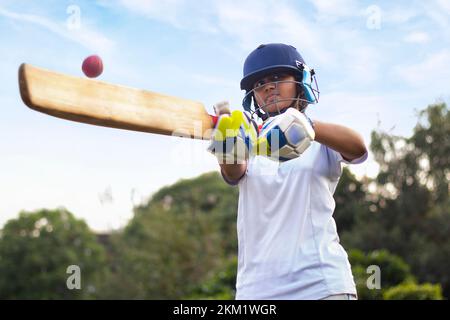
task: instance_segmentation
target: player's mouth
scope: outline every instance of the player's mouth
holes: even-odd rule
[[[265,100],[265,102],[266,104],[271,103],[276,103],[279,99],[279,94],[272,94],[268,96]]]

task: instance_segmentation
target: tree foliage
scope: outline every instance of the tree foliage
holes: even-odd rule
[[[450,129],[450,117],[446,104],[436,104],[430,106],[419,114],[419,120],[410,139],[377,131],[372,132],[371,149],[380,167],[380,171],[374,182],[367,182],[375,187],[375,191],[368,193],[369,214],[361,214],[354,224],[343,233],[342,240],[346,247],[360,249],[366,252],[381,249],[386,249],[404,259],[411,267],[412,273],[422,282],[441,283],[446,297],[450,292],[450,240],[449,236],[450,226],[449,179]]]
[[[428,283],[423,284],[419,285],[413,282],[404,283],[394,287],[388,289],[383,295],[383,300],[441,300],[443,299],[441,286],[439,284],[435,285]]]
[[[112,264],[114,267],[110,275],[109,283],[113,289],[105,290],[105,298],[169,299],[178,299],[188,294],[209,275],[209,271],[220,266],[234,248],[236,241],[235,222],[236,212],[235,191],[224,183],[216,173],[210,173],[193,180],[180,181],[171,187],[164,188],[154,195],[147,205],[135,209],[135,216],[122,233],[115,235]]]
[[[237,256],[232,256],[222,265],[217,269],[212,271],[203,282],[193,289],[191,293],[183,298],[188,299],[201,299],[230,300],[235,298],[235,287],[237,271]]]
[[[4,227],[0,239],[0,299],[70,299],[95,297],[98,282],[101,276],[104,266],[104,248],[100,246],[84,221],[75,219],[71,213],[64,209],[56,210],[42,210],[35,212],[22,212],[18,219],[9,221]],[[67,269],[71,264],[79,267],[81,271],[81,290],[69,290],[66,283],[69,276]]]
[[[378,250],[372,251],[366,254],[361,251],[356,249],[349,250],[349,258],[357,287],[358,297],[359,299],[370,300],[382,299],[384,292],[390,288],[404,282],[415,281],[414,277],[410,271],[410,267],[399,257],[390,253],[386,250]],[[378,287],[369,287],[370,278],[374,273],[380,271],[379,278],[380,282]],[[378,269],[371,270],[374,265]]]

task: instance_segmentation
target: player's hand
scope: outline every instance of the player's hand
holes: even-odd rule
[[[311,121],[307,118],[305,114],[293,108],[290,108],[282,114],[269,119],[264,125],[257,140],[257,153],[279,161],[285,161],[299,157],[310,145],[315,138],[315,134]]]
[[[212,133],[211,140],[208,150],[216,156],[220,164],[232,164],[243,163],[252,153],[257,137],[257,126],[256,124],[247,113],[237,110],[230,112],[229,107],[227,102],[223,102],[215,105],[216,115],[219,117]]]

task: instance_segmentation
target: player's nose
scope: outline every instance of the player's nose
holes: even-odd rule
[[[275,82],[268,82],[267,84],[266,82],[264,89],[265,93],[268,93],[275,89],[276,89],[277,86]]]

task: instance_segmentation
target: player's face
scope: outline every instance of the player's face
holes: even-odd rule
[[[292,104],[292,99],[296,97],[297,85],[296,85],[294,76],[284,73],[276,73],[258,80],[254,86],[254,94],[257,104],[266,112],[275,112],[280,111],[288,107]]]

